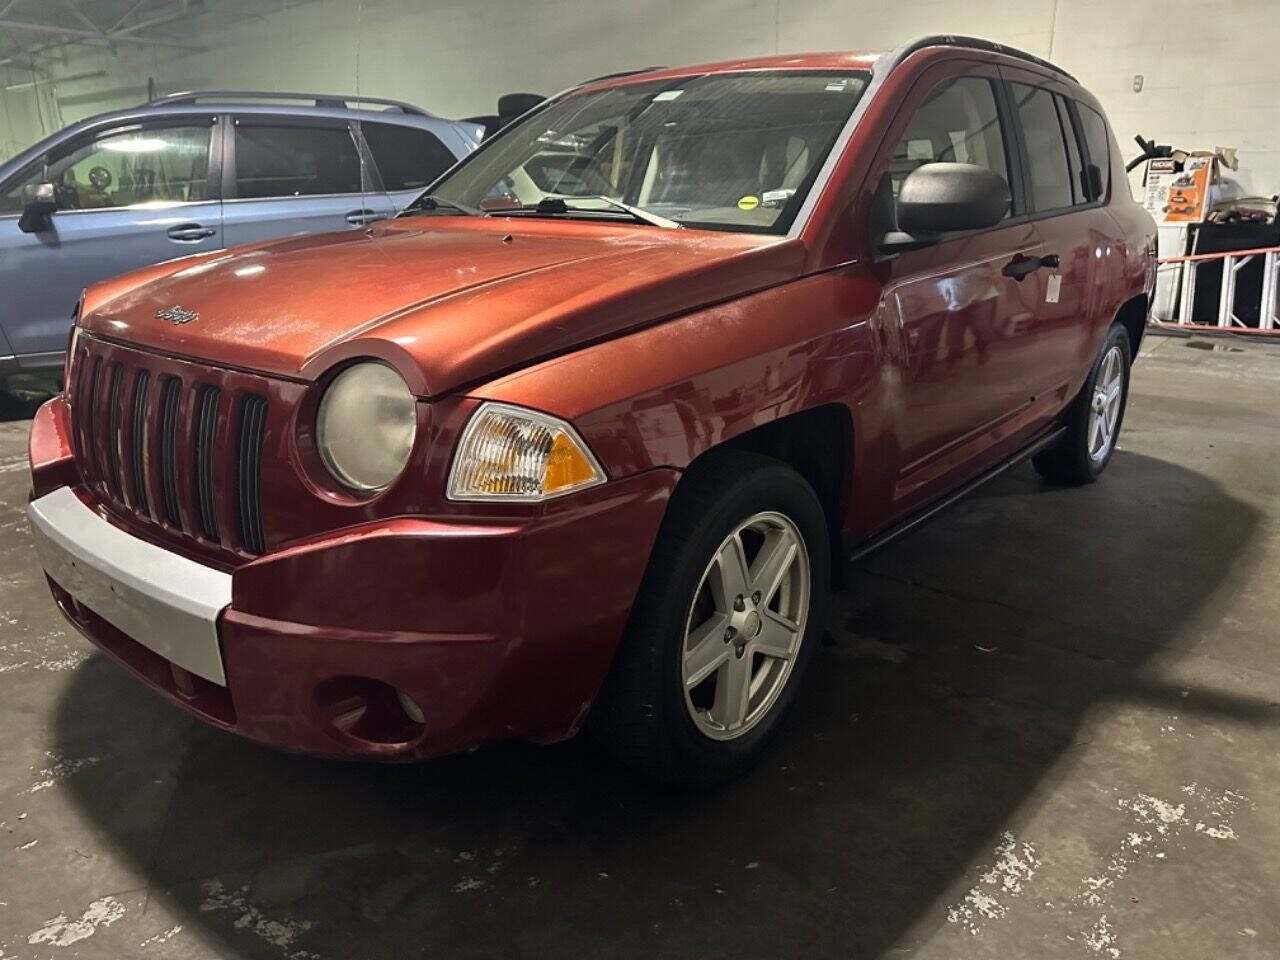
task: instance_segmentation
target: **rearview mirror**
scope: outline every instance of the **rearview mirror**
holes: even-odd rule
[[[55,186],[51,183],[46,182],[24,187],[24,208],[18,222],[19,229],[28,233],[38,232],[51,228],[52,224],[50,217],[57,209]]]
[[[918,167],[903,180],[895,204],[897,229],[884,236],[881,247],[887,251],[918,248],[937,241],[942,235],[991,227],[999,223],[1009,208],[1010,202],[1009,186],[1003,177],[985,168],[972,164],[933,161]]]

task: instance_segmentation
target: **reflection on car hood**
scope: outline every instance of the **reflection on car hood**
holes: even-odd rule
[[[794,278],[802,266],[800,242],[762,235],[667,230],[612,223],[433,216],[395,220],[368,231],[301,237],[179,260],[142,270],[94,288],[86,299],[84,326],[91,332],[163,352],[292,378],[313,379],[343,358],[373,354],[397,363],[420,395],[432,395],[643,325]]]

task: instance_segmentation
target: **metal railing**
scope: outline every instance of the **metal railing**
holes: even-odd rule
[[[1198,254],[1159,259],[1157,263],[1157,288],[1179,290],[1177,297],[1163,297],[1166,315],[1159,316],[1163,298],[1157,296],[1151,319],[1159,325],[1206,330],[1232,330],[1240,332],[1280,334],[1280,311],[1277,301],[1280,296],[1280,246]],[[1209,261],[1220,261],[1222,272],[1216,321],[1212,323],[1195,322],[1194,313],[1195,295],[1199,268]],[[1238,273],[1257,258],[1261,258],[1263,271],[1257,327],[1247,324],[1239,318],[1237,306]]]

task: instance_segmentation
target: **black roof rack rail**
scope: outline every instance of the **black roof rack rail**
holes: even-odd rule
[[[1024,60],[1055,72],[1075,82],[1076,78],[1062,67],[1022,50],[989,40],[960,35],[939,34],[926,36],[912,41],[894,51],[887,59],[885,69],[892,70],[912,54],[924,48],[934,46],[950,46],[974,49],[998,53]]]
[[[615,72],[595,77],[580,82],[577,86],[584,86],[595,83],[666,69],[664,66],[656,65],[633,69]]]
[[[148,102],[146,106],[253,100],[310,101],[314,106],[328,108],[349,109],[349,104],[371,104],[394,108],[404,113],[425,116],[434,116],[429,111],[403,101],[384,98],[365,96],[259,91],[184,91],[163,96]]]

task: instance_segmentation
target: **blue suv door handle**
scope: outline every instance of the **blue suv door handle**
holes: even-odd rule
[[[387,218],[386,214],[366,208],[354,210],[348,213],[345,217],[346,221],[352,225],[357,226]]]
[[[204,227],[195,223],[187,223],[172,227],[167,230],[168,237],[177,241],[194,242],[216,235],[216,230],[211,227]]]

